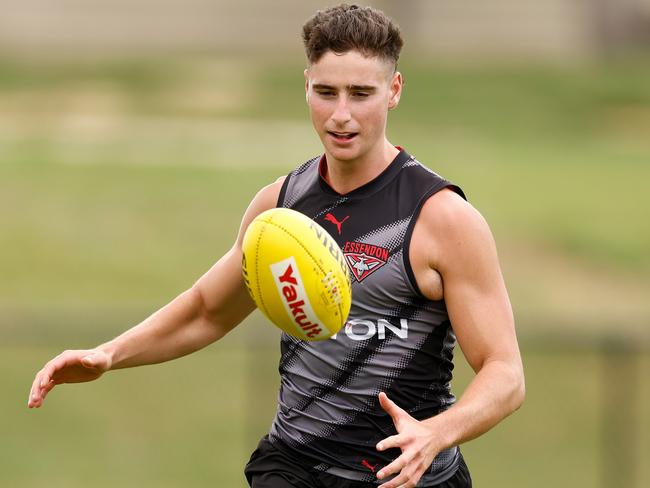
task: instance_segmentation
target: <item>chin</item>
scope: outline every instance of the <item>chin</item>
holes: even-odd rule
[[[354,147],[344,148],[328,145],[330,146],[325,146],[327,153],[332,157],[339,161],[350,161],[358,159],[362,156],[362,152],[359,147]]]
[[[347,162],[351,162],[358,161],[361,157],[361,155],[355,152],[356,153],[346,152],[333,152],[335,153],[330,153],[337,161],[345,163]]]

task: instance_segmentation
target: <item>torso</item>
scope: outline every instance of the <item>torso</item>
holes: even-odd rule
[[[426,239],[427,229],[416,223],[423,205],[435,195],[455,187],[402,151],[380,176],[346,195],[338,195],[318,173],[318,158],[310,161],[293,172],[283,184],[278,204],[301,211],[328,230],[344,251],[353,280],[353,303],[347,325],[334,339],[316,343],[300,341],[283,334],[280,368],[281,382],[278,412],[270,434],[270,439],[295,449],[325,468],[367,471],[366,465],[387,465],[399,452],[378,453],[374,446],[381,439],[395,433],[391,419],[378,405],[377,394],[383,390],[415,418],[427,418],[448,408],[455,401],[450,389],[454,335],[447,316],[440,273],[429,266],[431,242]],[[456,460],[456,449],[442,452],[435,464],[440,471]]]

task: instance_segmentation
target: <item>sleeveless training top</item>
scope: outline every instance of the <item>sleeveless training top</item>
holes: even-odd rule
[[[378,393],[383,390],[395,403],[417,419],[426,419],[448,408],[456,400],[450,390],[455,340],[444,302],[427,300],[419,291],[408,258],[409,244],[415,222],[425,200],[447,186],[464,196],[461,190],[422,165],[402,149],[388,167],[375,179],[345,195],[337,194],[320,174],[323,157],[314,158],[290,173],[281,189],[277,205],[300,211],[323,226],[340,245],[350,269],[352,281],[352,305],[348,321],[335,337],[325,341],[307,342],[282,334],[279,370],[281,379],[277,413],[269,435],[272,443],[288,449],[320,470],[349,479],[376,481],[376,472],[401,454],[399,448],[380,452],[375,447],[378,441],[396,433],[392,420],[379,404]],[[444,481],[455,472],[459,457],[458,448],[451,448],[438,455],[418,486]]]

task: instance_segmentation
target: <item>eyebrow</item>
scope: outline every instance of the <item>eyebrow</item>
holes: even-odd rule
[[[371,85],[348,85],[346,88],[349,90],[375,92],[377,87]],[[312,87],[313,89],[330,90],[336,90],[337,88],[333,86],[325,84],[319,84],[313,84]]]

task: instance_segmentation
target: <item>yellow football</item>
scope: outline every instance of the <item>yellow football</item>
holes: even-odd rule
[[[243,241],[243,275],[248,291],[258,307],[268,319],[285,332],[303,340],[317,341],[327,339],[338,332],[345,323],[351,306],[351,284],[347,264],[339,246],[326,230],[302,213],[286,208],[275,208],[262,213],[252,221],[245,233]]]

